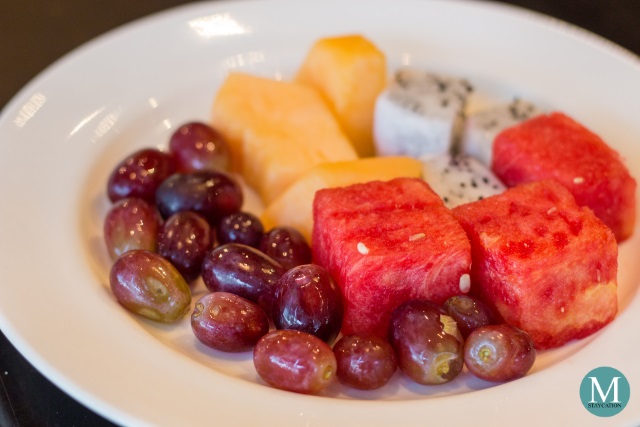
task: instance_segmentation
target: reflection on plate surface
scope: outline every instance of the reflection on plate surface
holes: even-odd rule
[[[640,423],[640,401],[635,393],[624,411],[607,421],[594,416],[583,409],[577,390],[586,372],[607,364],[623,372],[632,384],[640,382],[640,369],[635,361],[640,345],[628,336],[640,321],[640,300],[636,294],[640,272],[635,256],[640,246],[639,233],[620,246],[620,316],[597,335],[541,355],[527,378],[495,387],[466,375],[445,386],[419,387],[399,376],[378,392],[359,392],[335,386],[319,397],[282,392],[262,385],[253,369],[250,354],[225,355],[203,347],[195,341],[186,318],[176,326],[161,326],[130,316],[115,303],[108,288],[109,261],[101,240],[102,219],[109,205],[104,193],[106,178],[117,161],[138,147],[165,147],[170,133],[182,122],[195,119],[206,120],[213,95],[228,69],[237,69],[277,78],[290,77],[313,41],[322,36],[358,32],[370,37],[387,55],[391,66],[412,65],[455,74],[471,80],[477,90],[471,109],[519,95],[546,108],[566,111],[596,132],[622,153],[635,177],[640,177],[640,148],[634,139],[640,130],[635,114],[640,108],[640,67],[636,58],[594,36],[537,15],[489,3],[448,1],[341,1],[306,2],[276,1],[199,3],[169,11],[122,28],[96,40],[65,57],[28,85],[4,110],[0,123],[0,169],[6,178],[0,181],[0,192],[7,204],[0,214],[0,268],[6,279],[0,290],[0,325],[3,331],[33,364],[71,395],[108,418],[122,424],[175,425],[244,424],[249,425],[320,426],[343,422],[353,425],[424,425],[430,420],[442,420],[452,425],[488,419],[495,425],[599,425],[631,425]],[[200,286],[193,299],[204,292]]]

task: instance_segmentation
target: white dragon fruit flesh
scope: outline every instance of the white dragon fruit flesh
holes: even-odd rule
[[[461,154],[453,156],[448,153],[436,156],[424,156],[421,160],[423,164],[423,178],[442,199],[446,207],[451,208],[495,195],[504,191],[506,187],[490,170],[478,160],[472,156]]]
[[[470,155],[475,157],[488,167],[491,167],[493,142],[495,138],[502,130],[533,117],[542,112],[536,106],[529,102],[518,99],[512,101],[492,108],[468,115],[465,122],[464,130],[460,145],[460,152]]]
[[[391,155],[405,155],[418,158],[426,154],[436,155],[448,152],[460,137],[462,130],[465,104],[472,87],[466,80],[407,67],[398,70],[387,88],[376,100],[373,129],[376,152],[380,156]]]

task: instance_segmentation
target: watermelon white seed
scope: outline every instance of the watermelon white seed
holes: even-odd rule
[[[462,154],[454,156],[446,154],[435,156],[425,156],[421,158],[423,165],[423,178],[433,190],[437,194],[441,197],[446,207],[451,209],[457,206],[486,198],[503,192],[507,188],[493,173],[493,172],[474,157]]]
[[[440,154],[448,152],[461,135],[463,124],[463,114],[467,98],[473,88],[466,80],[407,67],[397,71],[387,89],[377,98],[374,113],[374,141],[377,155],[407,155],[417,158],[426,154]]]
[[[468,115],[465,122],[463,135],[460,144],[460,152],[470,155],[475,157],[488,167],[491,167],[493,142],[498,133],[509,127],[531,118],[542,112],[532,103],[519,99],[515,99],[511,102],[502,104],[489,109],[480,111],[476,113]]]

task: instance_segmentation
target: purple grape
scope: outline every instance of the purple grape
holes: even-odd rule
[[[277,261],[288,270],[296,266],[311,263],[312,259],[311,249],[304,237],[299,231],[291,227],[282,226],[284,227],[276,227],[267,232],[262,238],[259,244],[258,248]]]
[[[474,330],[479,327],[495,323],[495,316],[489,307],[481,301],[473,297],[466,295],[458,295],[449,298],[444,304],[443,307],[448,314],[455,320],[462,335],[465,338]]]
[[[175,214],[168,218],[163,225],[158,236],[158,253],[169,260],[178,270],[188,282],[194,281],[200,274],[202,262],[207,251],[211,249],[213,244],[211,239],[212,235],[210,224],[200,215],[191,211],[183,211]]]
[[[229,292],[240,296],[258,304],[271,316],[275,299],[276,284],[285,271],[281,265],[257,249],[245,245],[234,243],[229,243],[218,247],[206,253],[202,266],[202,278],[206,287],[212,292]]]
[[[276,330],[268,333],[259,340],[254,349],[253,358],[255,368],[260,377],[271,386],[281,389],[295,392],[311,394],[320,392],[328,386],[333,380],[337,369],[335,356],[330,347],[316,336],[299,331],[291,330]]]
[[[388,382],[397,369],[397,360],[392,346],[383,338],[373,335],[350,335],[343,337],[334,345],[333,349],[337,362],[337,378],[343,384],[356,389],[369,390],[380,388]]]
[[[442,308],[428,301],[418,300],[411,300],[400,305],[392,313],[389,328],[389,340],[395,351],[398,358],[398,365],[407,376],[419,384],[428,385],[442,384],[453,380],[461,371],[463,367],[463,351],[462,338],[453,319],[444,313]]]
[[[157,247],[157,234],[160,227],[161,219],[154,206],[139,198],[126,198],[115,203],[107,213],[103,226],[103,233],[108,252],[112,260],[116,260],[121,255],[129,250],[140,249],[155,251]]]
[[[214,170],[225,171],[229,169],[230,157],[228,145],[221,134],[209,125],[199,122],[191,122],[183,125],[172,134],[169,144],[169,152],[175,157],[178,171],[184,173],[188,173],[203,170]]]
[[[113,202],[126,198],[135,197],[141,198],[150,203],[154,203],[157,187],[168,177],[175,172],[175,164],[173,158],[169,155],[158,150],[148,148],[137,151],[124,159],[113,170],[108,180],[107,187],[108,198]]]
[[[191,324],[193,332],[198,340],[209,347],[226,352],[239,352],[248,350],[255,346],[259,339],[269,331],[269,320],[267,314],[256,304],[234,294],[223,292],[216,292],[205,295],[197,302],[191,317]]]
[[[162,216],[166,218],[180,211],[194,211],[204,216],[210,224],[215,225],[222,217],[239,211],[243,202],[243,196],[242,191],[238,184],[227,175],[220,172],[201,171],[187,174],[174,174],[162,182],[156,193],[156,204]]]
[[[281,277],[276,286],[276,300],[273,311],[273,319],[277,329],[295,329],[315,335],[324,341],[330,343],[335,339],[341,329],[343,317],[343,304],[341,292],[327,271],[321,265],[307,264],[292,268]]]
[[[254,247],[258,246],[264,232],[263,225],[259,218],[252,214],[247,212],[237,212],[222,218],[217,227],[217,237],[220,244],[231,243],[239,243]]]
[[[536,351],[531,337],[525,332],[509,324],[492,325],[482,326],[473,331],[468,337],[464,346],[464,361],[469,371],[476,376],[486,381],[499,382],[510,381],[524,376],[534,364],[536,357]]]
[[[132,312],[155,321],[167,323],[175,322],[184,316],[190,308],[191,294],[189,286],[177,270],[170,262],[159,255],[145,250],[133,250],[127,252],[118,258],[112,266],[110,273],[110,286],[114,295],[119,303]]]

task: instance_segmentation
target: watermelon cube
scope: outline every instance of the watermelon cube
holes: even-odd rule
[[[391,311],[404,301],[412,299],[425,299],[441,304],[448,298],[468,291],[471,256],[471,247],[463,229],[440,199],[423,180],[415,178],[398,178],[388,181],[375,181],[343,187],[319,190],[314,197],[314,224],[312,238],[314,261],[327,269],[342,290],[345,303],[345,313],[342,332],[346,334],[359,333],[371,333],[385,337]]]
[[[471,292],[487,303],[507,322],[528,332],[539,349],[557,347],[569,341],[590,335],[611,321],[617,313],[617,243],[611,230],[588,208],[579,206],[569,191],[553,179],[516,186],[499,195],[456,207],[452,211],[467,233],[472,247]]]
[[[618,153],[611,148],[598,136],[565,114],[557,112],[546,115],[540,115],[502,131],[494,140],[492,168],[498,177],[508,186],[545,179],[555,179],[569,189],[580,206],[589,206],[605,224],[611,228],[619,243],[632,235],[635,223],[635,197],[636,181],[632,178]]]

